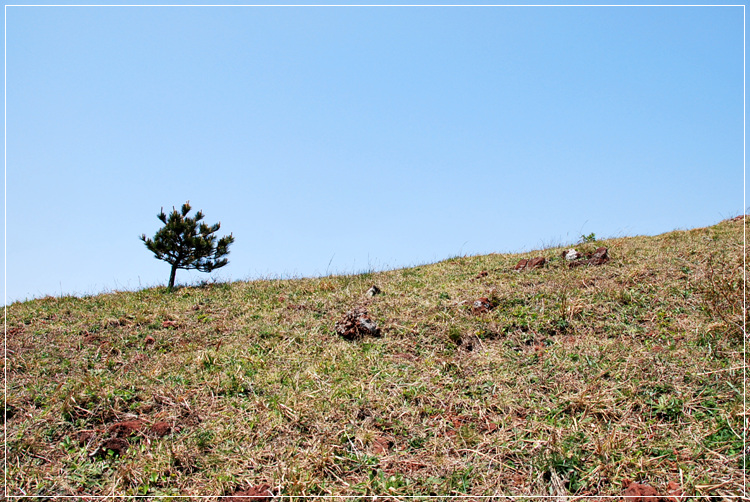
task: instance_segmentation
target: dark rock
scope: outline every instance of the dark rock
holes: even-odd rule
[[[119,438],[111,438],[103,441],[91,455],[90,453],[90,457],[107,457],[109,450],[116,456],[123,454],[127,449],[129,445],[126,439]]]
[[[81,446],[87,446],[97,437],[97,431],[93,430],[86,430],[78,432],[78,441]],[[98,431],[99,433],[103,431]]]
[[[473,302],[472,309],[473,313],[478,314],[489,312],[492,308],[491,303],[487,297],[483,297],[478,299]]]
[[[481,271],[476,277],[475,275],[475,279],[478,279],[489,276],[487,271]]]
[[[520,270],[524,269],[527,265],[529,260],[525,259],[521,259],[515,266],[514,269],[516,270]]]
[[[364,308],[357,308],[348,311],[342,319],[336,322],[335,327],[336,332],[342,337],[349,340],[357,339],[367,335],[374,336],[380,336],[380,331],[375,322],[369,316],[367,312]]]
[[[381,289],[374,285],[365,293],[369,297],[373,297],[381,293]]]
[[[527,269],[531,269],[543,267],[546,263],[546,259],[543,257],[538,257],[530,260],[528,262],[526,266]]]
[[[531,269],[543,267],[547,260],[543,257],[538,257],[530,259],[522,259],[518,262],[514,268],[516,270]]]
[[[589,264],[594,265],[601,265],[609,261],[608,249],[604,247],[600,247],[594,252],[592,256],[589,260]]]
[[[577,259],[569,262],[569,267],[572,268],[584,265],[591,265],[595,266],[602,265],[610,261],[610,258],[608,254],[608,248],[602,247],[596,249],[594,253],[587,256],[583,259]]]

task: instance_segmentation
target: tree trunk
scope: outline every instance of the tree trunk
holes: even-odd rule
[[[174,287],[175,277],[176,277],[177,263],[176,263],[172,265],[172,266],[169,283],[168,287],[168,291],[172,291]]]

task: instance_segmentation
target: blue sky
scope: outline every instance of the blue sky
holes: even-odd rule
[[[48,294],[88,294],[166,284],[170,266],[154,258],[137,237],[158,230],[157,213],[188,201],[235,238],[228,265],[211,275],[220,280],[322,275],[385,269],[437,261],[459,254],[522,251],[571,242],[592,231],[601,237],[650,234],[709,225],[743,212],[743,7],[6,7],[6,215],[7,303]],[[211,278],[204,273],[177,271],[178,284]]]

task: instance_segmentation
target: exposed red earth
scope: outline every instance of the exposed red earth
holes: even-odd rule
[[[269,485],[263,484],[264,485],[252,486],[246,490],[239,490],[229,497],[221,497],[225,500],[235,502],[270,502],[273,498],[273,494]]]

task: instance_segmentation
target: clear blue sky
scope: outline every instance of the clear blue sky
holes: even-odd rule
[[[385,269],[437,261],[459,254],[522,251],[571,242],[592,231],[601,237],[650,234],[709,225],[743,212],[743,7],[6,7],[7,302],[48,295],[86,294],[167,284],[170,266],[155,259],[138,238],[143,232],[151,237],[160,226],[155,214],[187,201],[236,238],[227,266],[212,275],[220,280],[320,275]],[[194,283],[210,275],[178,270],[177,283]]]

